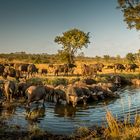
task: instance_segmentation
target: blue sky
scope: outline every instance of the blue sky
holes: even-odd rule
[[[114,56],[118,55],[125,56],[129,52],[137,52],[138,49],[140,49],[140,45],[139,32],[134,29],[132,30],[127,29],[127,26],[125,22],[123,22],[123,15],[120,10],[116,9],[117,4],[117,0],[0,0],[0,53],[6,53],[24,51],[28,53],[47,53],[52,54],[56,53],[58,49],[61,49],[61,46],[55,43],[54,40],[55,37],[70,29],[77,28],[85,32],[90,32],[90,43],[87,49],[82,50],[86,56],[100,56],[107,55]]]

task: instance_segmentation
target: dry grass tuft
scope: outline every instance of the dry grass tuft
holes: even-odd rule
[[[123,140],[130,139],[136,139],[140,138],[140,115],[135,115],[135,119],[134,124],[130,124],[130,118],[126,118],[124,121],[124,123],[118,122],[116,118],[114,117],[113,116],[111,112],[109,111],[107,111],[106,116],[107,124],[109,126],[105,129],[104,133],[104,137],[107,139],[119,139]]]

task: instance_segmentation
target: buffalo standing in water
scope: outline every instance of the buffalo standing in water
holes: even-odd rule
[[[46,90],[44,86],[30,86],[26,91],[26,93],[28,97],[28,104],[27,105],[29,106],[31,102],[42,100],[43,100],[43,104],[44,106],[44,102],[46,97]]]
[[[16,89],[16,87],[15,82],[11,81],[5,81],[4,84],[4,90],[6,98],[8,101],[12,100],[13,96],[14,96]]]
[[[82,88],[80,87],[75,86],[71,85],[67,87],[69,88],[66,89],[66,100],[68,104],[71,103],[73,107],[75,107],[79,101],[82,101],[84,105],[86,105],[87,97],[88,99],[87,95],[85,95]]]

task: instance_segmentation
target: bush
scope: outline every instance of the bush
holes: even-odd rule
[[[43,82],[41,78],[31,78],[27,80],[28,83],[32,83],[34,85],[43,85]]]
[[[69,84],[73,84],[78,81],[80,81],[80,78],[74,78],[70,80],[69,79]]]
[[[68,84],[68,80],[64,78],[56,78],[52,80],[51,83],[54,87],[55,86],[61,85],[61,84],[66,86]]]

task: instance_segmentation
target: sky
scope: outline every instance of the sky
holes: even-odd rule
[[[136,53],[140,48],[140,36],[139,31],[127,29],[127,25],[123,20],[123,13],[118,9],[116,9],[117,5],[117,0],[0,0],[0,53],[4,53],[19,52],[24,51],[27,53],[43,53],[54,54],[63,47],[54,42],[55,36],[61,36],[63,32],[67,31],[71,29],[76,28],[85,32],[85,33],[90,32],[90,43],[86,49],[82,49],[82,52],[84,52],[85,56],[90,56],[90,57],[107,55],[114,56],[119,55],[123,57],[129,52]]]

